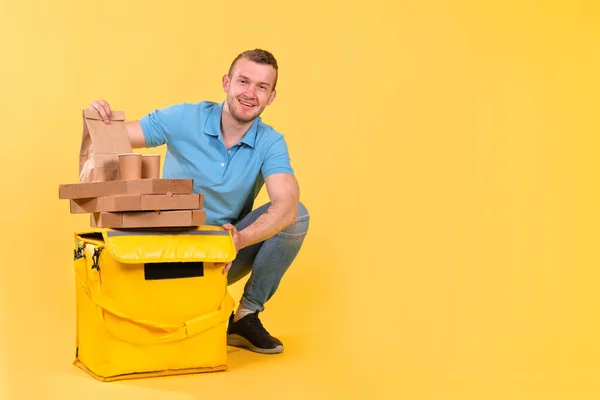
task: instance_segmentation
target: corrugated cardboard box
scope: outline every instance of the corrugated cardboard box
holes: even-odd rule
[[[130,194],[165,194],[169,193],[176,194],[192,194],[193,188],[193,180],[189,179],[143,179],[139,180],[119,180],[103,182],[82,183],[72,184],[63,184],[59,185],[59,199],[72,199],[101,197]]]
[[[206,224],[206,210],[179,210],[177,211],[147,212],[141,211],[110,213],[109,212],[93,213],[90,216],[90,222],[92,227],[101,228],[143,228],[166,227],[183,227],[200,226]]]
[[[134,211],[178,210],[195,209],[199,209],[203,208],[203,194],[170,194],[168,195],[120,195],[104,197],[77,199],[70,199],[71,213],[75,214],[84,213],[111,212]]]

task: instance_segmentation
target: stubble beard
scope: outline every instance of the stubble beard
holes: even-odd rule
[[[253,121],[260,116],[263,110],[264,109],[260,109],[254,114],[249,118],[245,118],[239,115],[236,110],[236,106],[240,106],[237,98],[228,98],[227,102],[228,104],[229,111],[232,117],[238,122],[243,124],[245,123],[249,123]]]

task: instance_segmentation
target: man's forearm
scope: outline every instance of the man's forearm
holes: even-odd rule
[[[242,240],[241,247],[247,247],[265,240],[275,235],[283,230],[293,223],[297,217],[297,210],[298,206],[297,201],[291,200],[275,204],[272,203],[268,210],[259,217],[256,221],[240,232]]]

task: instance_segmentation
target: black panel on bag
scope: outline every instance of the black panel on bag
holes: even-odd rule
[[[204,269],[203,262],[166,262],[162,263],[146,263],[144,266],[145,280],[175,279],[179,278],[200,277],[204,276]]]

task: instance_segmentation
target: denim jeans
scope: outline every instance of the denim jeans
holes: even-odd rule
[[[251,272],[250,277],[246,284],[240,304],[247,309],[260,312],[264,310],[264,305],[273,295],[277,289],[283,276],[299,252],[309,227],[309,213],[303,204],[299,203],[297,218],[293,224],[274,236],[264,241],[242,249],[238,253],[228,273],[228,285],[235,283]],[[240,231],[244,229],[258,219],[269,208],[270,202],[249,213],[233,225]]]

